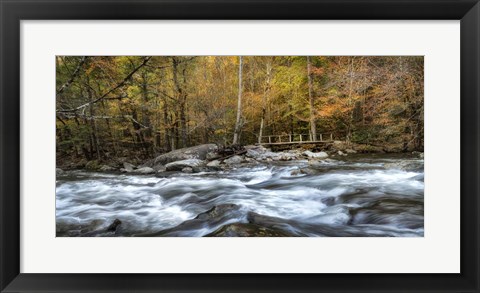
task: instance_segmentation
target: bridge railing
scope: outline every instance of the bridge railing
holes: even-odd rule
[[[284,143],[301,143],[316,142],[333,141],[333,133],[318,133],[315,141],[311,134],[289,134],[273,135],[261,136],[261,144]]]

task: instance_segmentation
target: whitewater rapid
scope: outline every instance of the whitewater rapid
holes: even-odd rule
[[[371,158],[359,156],[355,159],[323,161],[312,167],[307,160],[255,165],[244,165],[226,170],[188,174],[178,172],[167,176],[118,174],[71,171],[57,178],[56,199],[56,210],[57,236],[228,236],[231,231],[249,233],[260,230],[287,236],[375,236],[421,237],[424,233],[423,200],[424,194],[423,161],[416,158]],[[391,167],[391,162],[422,164],[413,170]],[[115,232],[109,231],[109,227],[117,218],[122,223]]]

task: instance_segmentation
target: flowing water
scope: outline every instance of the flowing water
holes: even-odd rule
[[[56,198],[56,210],[57,236],[328,236],[371,236],[422,237],[424,233],[424,200],[423,159],[403,156],[387,156],[357,155],[335,160],[329,159],[311,166],[308,161],[273,162],[268,164],[242,165],[227,170],[189,174],[181,173],[168,173],[159,177],[152,175],[136,175],[71,171],[57,179]],[[116,219],[121,221],[114,225]]]

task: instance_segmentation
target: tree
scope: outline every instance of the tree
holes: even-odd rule
[[[267,102],[271,87],[272,62],[273,57],[267,60],[266,67],[266,76],[265,80],[264,91],[262,97],[262,106],[261,119],[258,137],[258,144],[262,144],[262,139],[265,121],[266,110]]]
[[[239,138],[243,122],[242,121],[242,77],[243,57],[239,55],[239,59],[238,80],[238,89],[237,108],[237,112],[235,126],[233,142],[234,145],[239,143]]]
[[[316,123],[316,119],[314,103],[313,90],[313,84],[311,67],[311,63],[310,56],[307,56],[307,64],[308,86],[309,103],[310,107],[310,129],[311,137],[313,141],[317,141]]]

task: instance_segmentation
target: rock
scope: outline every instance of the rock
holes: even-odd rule
[[[424,153],[420,153],[419,156],[419,157],[423,159],[424,157]]]
[[[302,153],[310,158],[323,159],[328,158],[328,154],[325,152],[321,152],[315,153],[310,151],[306,151]]]
[[[59,176],[64,174],[64,171],[60,168],[56,168],[56,176]]]
[[[123,166],[124,168],[122,169],[125,169],[126,172],[133,172],[133,171],[135,168],[136,167],[132,164],[125,162],[124,161]]]
[[[140,165],[138,165],[138,167],[139,169],[145,167],[149,167],[153,168],[155,159],[151,159]]]
[[[424,168],[423,162],[419,160],[415,161],[402,161],[390,163],[386,163],[384,164],[384,168],[389,169],[397,169],[405,171],[423,172]]]
[[[244,161],[243,157],[236,155],[233,156],[229,158],[224,160],[224,163],[230,165],[238,164],[243,162]]]
[[[322,204],[323,203],[327,206],[333,206],[336,200],[335,197],[333,197],[329,196],[331,197],[326,197],[321,199]]]
[[[226,215],[239,208],[239,206],[235,204],[222,204],[215,206],[205,212],[199,214],[194,218],[195,220],[202,219],[208,219],[217,218],[221,216]]]
[[[99,170],[100,166],[98,161],[94,160],[92,161],[90,161],[86,163],[85,168],[87,170],[91,171],[95,171]]]
[[[148,235],[149,236],[191,236],[191,231],[199,231],[207,229],[216,229],[222,225],[222,223],[229,223],[243,216],[244,212],[240,210],[240,206],[233,204],[220,204],[219,206],[214,206],[208,210],[199,214],[194,218],[183,222],[175,227],[174,227]]]
[[[268,228],[248,223],[234,223],[225,225],[213,232],[205,236],[208,237],[285,237],[294,236],[286,232],[280,230],[276,230],[272,228]]]
[[[178,149],[165,154],[159,155],[161,156],[156,157],[151,167],[158,165],[158,164],[165,165],[169,163],[179,161],[191,159],[205,160],[208,153],[215,151],[219,148],[214,144],[206,144],[202,145],[186,148]]]
[[[139,168],[133,171],[134,173],[143,174],[151,174],[156,173],[156,170],[152,168],[148,167],[141,167],[143,168]]]
[[[191,167],[186,167],[181,170],[183,173],[193,173],[193,168]]]
[[[192,170],[205,166],[205,162],[201,160],[197,159],[188,159],[186,160],[182,160],[169,163],[164,167],[166,167],[166,171],[181,171],[183,168],[188,167],[192,168]]]
[[[344,151],[348,154],[354,154],[358,152],[352,149],[347,149]]]
[[[216,152],[210,152],[206,154],[206,159],[211,161],[212,160],[213,160],[221,158],[220,154],[219,154]]]
[[[115,168],[108,165],[104,165],[98,170],[106,172],[112,171],[115,171],[116,170]]]
[[[110,224],[106,230],[109,232],[115,232],[117,230],[118,226],[122,224],[122,223],[119,219],[115,219],[111,225]]]
[[[246,156],[252,158],[258,158],[260,157],[267,152],[269,150],[262,146],[249,145],[244,147],[246,150],[247,151]]]
[[[301,169],[295,169],[297,170],[292,170],[291,172],[291,176],[305,175],[303,174],[305,174],[303,170]]]
[[[220,163],[222,163],[218,160],[214,160],[210,162],[205,166],[210,167],[214,167],[212,168],[220,167]]]
[[[298,159],[298,154],[293,152],[283,152],[279,154],[278,159],[278,160],[283,161],[288,161]]]
[[[339,150],[337,153],[338,155],[343,156],[347,156],[347,154]]]

